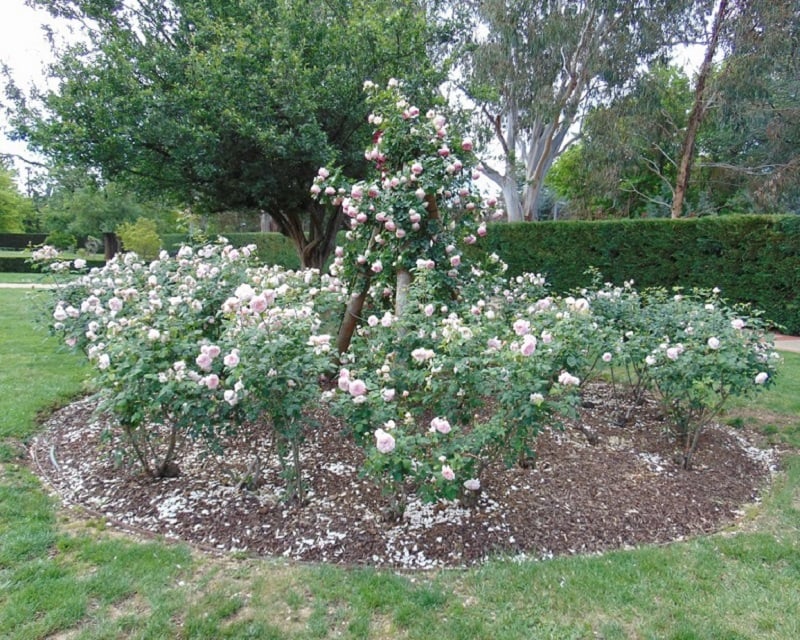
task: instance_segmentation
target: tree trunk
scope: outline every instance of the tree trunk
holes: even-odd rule
[[[119,240],[115,233],[111,232],[103,232],[104,252],[104,258],[106,262],[110,261],[117,254],[120,249]]]
[[[720,0],[702,65],[699,71],[695,91],[695,101],[689,116],[686,133],[683,144],[672,202],[671,213],[672,219],[681,217],[686,194],[689,183],[697,133],[707,111],[708,103],[706,92],[706,84],[711,71],[713,60],[717,47],[722,24],[726,16],[728,0]]]
[[[348,350],[354,333],[360,319],[363,307],[368,293],[370,281],[370,277],[365,277],[362,287],[359,291],[353,293],[349,300],[338,332],[336,345],[338,353],[343,353]]]

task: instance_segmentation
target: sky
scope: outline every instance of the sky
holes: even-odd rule
[[[27,7],[23,0],[0,0],[0,61],[8,65],[17,84],[26,89],[33,83],[41,84],[43,78],[42,69],[51,59],[49,45],[41,29],[43,23],[53,24],[46,12]],[[5,136],[7,121],[5,114],[0,112],[0,153],[11,153],[33,158],[24,144],[10,141]],[[17,163],[17,168],[20,173],[24,172],[23,164]]]

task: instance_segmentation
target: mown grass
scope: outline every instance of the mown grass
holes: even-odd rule
[[[405,639],[658,638],[676,639],[798,638],[800,629],[800,457],[793,455],[760,505],[749,508],[741,524],[727,532],[690,541],[592,556],[536,561],[497,560],[471,570],[408,574],[372,569],[300,565],[267,559],[194,555],[184,546],[157,541],[139,541],[109,531],[102,518],[79,518],[58,509],[19,457],[19,445],[35,434],[37,413],[80,391],[84,368],[78,359],[57,350],[53,340],[31,328],[34,306],[25,291],[0,290],[0,358],[0,415],[4,450],[0,480],[0,638],[58,638],[401,638]],[[799,421],[800,355],[787,354],[781,378],[772,390],[746,405],[752,423],[764,413],[784,443],[784,430]]]

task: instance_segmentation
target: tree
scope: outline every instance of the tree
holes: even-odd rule
[[[677,218],[682,215],[685,196],[688,187],[692,165],[694,161],[694,150],[698,131],[708,109],[709,97],[706,90],[706,85],[712,72],[712,66],[719,42],[724,23],[728,16],[728,0],[720,0],[716,8],[704,57],[695,84],[695,97],[693,106],[689,116],[678,167],[671,210],[671,218]]]
[[[593,0],[580,1],[485,0],[474,4],[480,36],[476,38],[465,64],[465,91],[476,104],[500,149],[498,168],[487,162],[487,175],[502,188],[509,220],[535,219],[538,201],[545,177],[553,162],[568,144],[570,131],[587,107],[613,95],[627,86],[637,67],[679,39],[684,39],[698,3],[668,0],[654,2]]]
[[[675,182],[677,164],[692,99],[689,79],[680,68],[657,63],[639,75],[629,92],[616,98],[610,104],[592,108],[584,118],[581,143],[570,148],[556,161],[547,178],[547,184],[556,190],[559,195],[569,200],[571,213],[582,218],[609,217],[636,217],[644,215],[669,215],[672,198],[672,186]]]
[[[33,205],[31,201],[20,193],[15,182],[15,174],[0,160],[0,233],[24,233],[24,221],[32,216],[33,210]]]
[[[384,82],[391,74],[407,77],[415,90],[424,91],[434,76],[426,54],[429,33],[422,8],[413,0],[350,0],[306,2],[246,0],[234,3],[221,0],[134,0],[124,3],[87,0],[33,0],[53,14],[80,22],[87,40],[61,51],[49,74],[60,83],[56,90],[43,89],[27,99],[12,83],[8,87],[17,135],[55,162],[100,173],[102,180],[122,182],[148,194],[171,195],[200,213],[229,209],[267,211],[296,245],[305,266],[321,266],[332,249],[342,213],[319,206],[307,196],[317,166],[337,161],[354,174],[364,171],[363,149],[370,136],[361,86],[366,78]]]
[[[734,2],[733,12],[722,33],[725,58],[710,81],[715,107],[709,111],[703,140],[704,154],[700,164],[716,175],[719,183],[731,202],[763,211],[792,211],[800,213],[800,88],[800,48],[797,43],[800,32],[800,13],[795,2],[779,1]]]

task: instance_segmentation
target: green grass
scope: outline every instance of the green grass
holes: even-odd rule
[[[540,562],[493,561],[477,569],[400,575],[390,571],[291,564],[269,559],[193,556],[186,547],[157,541],[141,542],[112,533],[99,518],[77,518],[59,511],[20,458],[20,445],[36,433],[36,414],[81,391],[84,369],[79,359],[57,350],[54,340],[31,328],[36,302],[28,291],[0,290],[0,419],[3,453],[0,463],[0,637],[13,639],[64,638],[230,638],[301,639],[326,638],[452,639],[623,638],[682,639],[799,638],[800,629],[800,456],[793,455],[760,505],[750,508],[740,528],[691,541],[587,557],[563,558]],[[777,385],[756,399],[739,405],[743,423],[756,425],[784,443],[794,444],[793,425],[800,423],[800,355],[787,355]]]

